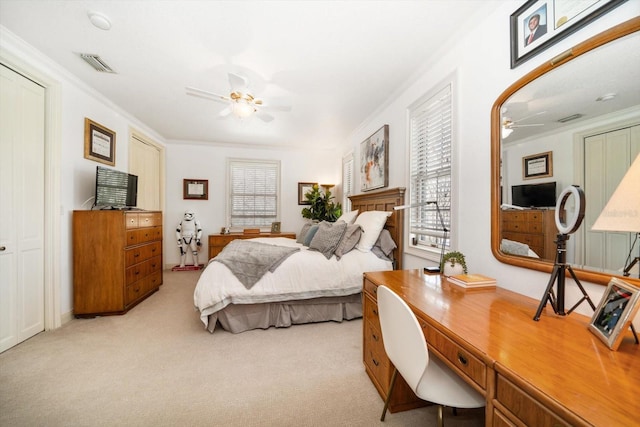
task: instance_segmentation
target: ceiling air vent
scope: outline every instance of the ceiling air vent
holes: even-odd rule
[[[80,53],[79,56],[97,71],[100,72],[115,73],[115,71],[102,60],[99,56],[94,54],[90,54]]]

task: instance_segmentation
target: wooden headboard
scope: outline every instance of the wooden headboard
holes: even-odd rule
[[[390,233],[397,246],[394,251],[395,269],[401,270],[403,261],[404,235],[404,211],[397,211],[393,210],[394,207],[404,205],[405,188],[395,188],[386,190],[366,193],[350,196],[352,210],[358,210],[361,212],[377,210],[378,211],[391,211],[392,215],[387,220],[385,227]]]

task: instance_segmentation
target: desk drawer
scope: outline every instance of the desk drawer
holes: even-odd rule
[[[424,321],[420,320],[426,338],[429,346],[443,355],[449,361],[479,386],[486,391],[486,365],[481,361],[459,346],[448,338],[432,327],[428,326]]]
[[[390,363],[385,352],[380,332],[376,328],[372,326],[370,322],[363,321],[364,346],[364,362],[378,382],[380,386],[386,393],[389,387],[391,370]]]
[[[364,279],[364,292],[372,297],[374,301],[377,300],[377,285],[374,284],[368,280]]]
[[[542,427],[553,427],[568,426],[570,425],[557,417],[550,411],[521,389],[502,375],[497,374],[496,399],[516,418],[526,425]]]

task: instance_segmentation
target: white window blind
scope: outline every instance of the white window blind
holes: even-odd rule
[[[257,227],[270,226],[279,216],[278,210],[280,163],[275,161],[229,160],[229,199],[230,223],[231,227]]]
[[[347,212],[351,211],[351,202],[349,198],[353,193],[354,179],[354,159],[353,152],[343,158],[343,200],[342,204],[343,208],[343,212]]]
[[[449,247],[449,236],[444,236],[443,227],[438,212],[439,207],[445,227],[450,230],[451,208],[451,168],[452,146],[452,93],[451,84],[447,84],[444,88],[415,107],[410,112],[410,204],[420,204],[435,200],[438,204],[429,204],[410,209],[410,232],[414,236],[413,242],[419,246],[424,245],[435,248]]]

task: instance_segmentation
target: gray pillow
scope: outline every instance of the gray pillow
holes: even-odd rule
[[[308,246],[312,250],[316,250],[320,252],[329,260],[334,253],[334,252],[347,228],[346,222],[340,221],[332,223],[324,221],[319,224],[318,230]]]
[[[300,232],[296,241],[298,243],[304,244],[304,239],[309,230],[313,224],[311,223],[305,223],[302,228]]]
[[[362,227],[358,224],[354,224],[352,225],[348,225],[346,230],[334,253],[338,261],[344,255],[353,250],[359,241],[362,233]]]
[[[383,229],[381,232],[379,237],[371,251],[379,258],[390,261],[394,261],[393,256],[393,250],[397,248],[397,246],[393,240],[390,233],[387,229]]]
[[[319,226],[318,224],[313,224],[309,229],[305,235],[303,241],[303,245],[308,247],[318,230]]]

